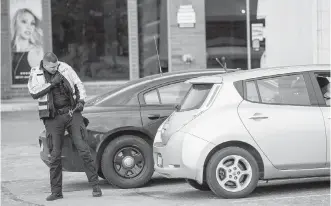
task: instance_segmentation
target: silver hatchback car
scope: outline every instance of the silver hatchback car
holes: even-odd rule
[[[257,186],[259,180],[330,176],[330,109],[329,105],[330,93],[330,65],[307,65],[278,68],[256,69],[206,77],[197,78],[187,81],[192,86],[181,104],[158,129],[153,146],[153,154],[156,172],[169,178],[185,178],[190,185],[201,190],[212,190],[217,196],[225,198],[239,198],[248,196]]]

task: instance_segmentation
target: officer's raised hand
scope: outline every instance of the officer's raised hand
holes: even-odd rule
[[[50,84],[51,82],[52,87],[53,87],[57,85],[62,81],[62,77],[60,73],[56,73],[54,77],[52,78]]]

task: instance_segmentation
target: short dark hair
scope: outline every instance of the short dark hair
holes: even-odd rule
[[[53,53],[52,52],[48,52],[44,55],[43,60],[49,62],[56,63],[58,60],[57,56]]]

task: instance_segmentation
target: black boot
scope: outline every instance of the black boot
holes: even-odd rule
[[[59,199],[62,199],[63,197],[62,191],[61,193],[53,193],[46,198],[47,201],[51,201]]]
[[[98,185],[94,186],[93,187],[93,192],[92,193],[93,197],[101,197],[102,196],[102,192],[100,186]]]

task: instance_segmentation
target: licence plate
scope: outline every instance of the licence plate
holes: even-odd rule
[[[163,160],[160,154],[158,154],[157,157],[157,164],[159,167],[163,167]]]

